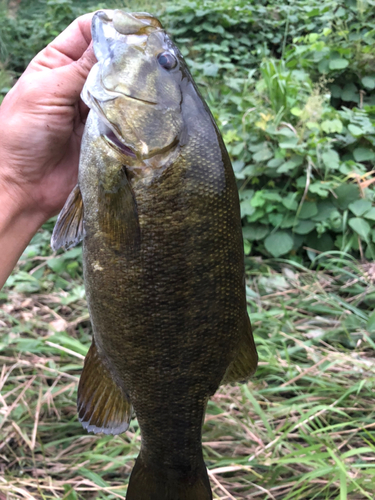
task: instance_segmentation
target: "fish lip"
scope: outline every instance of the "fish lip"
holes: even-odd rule
[[[118,131],[116,126],[108,120],[99,103],[97,99],[91,94],[92,111],[95,111],[102,126],[106,127],[108,129],[114,134],[115,137],[113,141],[106,133],[100,132],[100,135],[103,137],[107,144],[121,154],[129,157],[136,158],[137,154],[122,140],[121,136]]]
[[[119,152],[123,155],[133,158],[137,157],[136,153],[129,147],[122,144],[118,139],[116,134],[114,134],[116,139],[121,144],[119,144],[106,135],[104,133],[102,136],[108,145],[114,149],[115,149],[115,151]],[[113,131],[110,128],[111,132]]]
[[[146,101],[148,100],[143,99],[121,92],[121,94],[132,99],[136,100],[145,104],[152,105],[156,105],[159,103],[151,101]]]

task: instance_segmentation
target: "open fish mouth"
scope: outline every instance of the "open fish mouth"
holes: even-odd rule
[[[85,98],[89,97],[89,106],[93,112],[94,111],[98,118],[98,125],[100,134],[109,145],[118,152],[126,156],[136,158],[136,154],[123,140],[116,126],[111,123],[107,118],[101,107],[99,102],[95,97],[88,93],[87,93]]]
[[[109,145],[119,153],[134,158],[138,156],[125,141],[117,127],[107,117],[105,111],[105,103],[120,98],[131,99],[146,105],[156,106],[158,103],[144,95],[138,95],[124,84],[119,82],[111,87],[105,76],[106,69],[111,66],[116,46],[138,46],[141,51],[146,44],[149,33],[162,28],[158,20],[146,13],[127,13],[115,10],[98,11],[94,16],[92,28],[93,46],[98,61],[91,70],[81,94],[82,99],[97,115],[100,134]]]
[[[113,130],[108,127],[107,128],[104,123],[104,127],[106,127],[105,133],[102,134],[103,137],[108,144],[117,151],[125,155],[125,156],[129,156],[135,158],[137,156],[133,150],[121,142],[113,131]]]

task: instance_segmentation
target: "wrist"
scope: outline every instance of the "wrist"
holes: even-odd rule
[[[2,183],[0,181],[0,284],[0,290],[24,250],[45,220],[41,214],[26,209],[26,203]]]
[[[0,222],[2,227],[7,227],[13,224],[26,224],[30,229],[30,233],[34,234],[45,221],[49,218],[35,203],[32,197],[27,193],[23,191],[21,187],[15,185],[11,182],[3,181],[0,175]]]

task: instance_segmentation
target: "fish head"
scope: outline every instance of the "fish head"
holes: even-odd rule
[[[143,159],[168,151],[178,142],[182,134],[183,124],[181,109],[182,96],[181,83],[184,77],[184,65],[182,56],[168,36],[157,19],[148,13],[126,13],[120,10],[98,12],[93,16],[92,28],[93,46],[98,62],[92,69],[82,92],[82,97],[88,106],[96,111],[101,122],[103,137],[114,146],[120,148],[123,153]]]

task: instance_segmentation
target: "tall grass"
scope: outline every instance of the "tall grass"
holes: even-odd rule
[[[375,415],[374,396],[375,374],[375,318],[372,312],[375,298],[375,264],[359,264],[343,254],[329,255],[323,253],[317,263],[319,270],[310,270],[287,261],[267,262],[257,259],[248,260],[247,286],[248,302],[260,358],[257,374],[249,384],[224,387],[209,402],[203,435],[204,451],[215,499],[340,499],[373,499],[375,488]],[[0,499],[101,499],[124,498],[131,469],[140,446],[140,436],[137,421],[133,420],[128,433],[115,437],[87,434],[76,418],[76,389],[84,357],[89,346],[91,330],[79,277],[68,290],[26,294],[17,290],[17,274],[29,265],[34,275],[44,269],[39,281],[47,278],[48,259],[57,261],[56,256],[33,257],[22,260],[11,286],[2,293],[0,311],[0,363],[3,367],[0,380]]]

